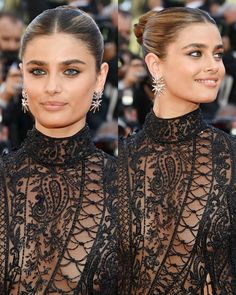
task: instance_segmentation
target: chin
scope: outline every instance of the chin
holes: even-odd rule
[[[214,95],[210,95],[208,96],[196,96],[195,101],[194,99],[194,103],[211,103],[215,101],[216,99],[216,95],[212,96]]]
[[[202,100],[200,103],[211,103],[215,101],[216,99],[216,97],[212,97],[203,99]]]

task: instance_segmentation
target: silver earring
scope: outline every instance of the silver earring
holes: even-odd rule
[[[95,92],[94,91],[93,98],[91,106],[90,111],[93,111],[94,114],[97,110],[98,112],[101,105],[101,101],[102,102],[101,98],[103,94],[103,93],[102,89],[101,91]]]
[[[29,112],[28,101],[28,95],[26,91],[25,90],[24,88],[22,91],[22,108],[25,114],[28,110]]]
[[[155,96],[160,96],[164,91],[166,87],[165,81],[164,80],[162,76],[158,77],[159,78],[152,77],[152,87],[153,87],[152,91],[153,91]]]

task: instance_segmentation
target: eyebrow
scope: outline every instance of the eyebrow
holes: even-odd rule
[[[197,43],[193,43],[191,44],[190,44],[186,46],[185,46],[181,49],[187,49],[192,47],[201,49],[205,49],[209,46],[204,45],[206,44]],[[219,44],[215,46],[214,50],[223,49],[223,44]]]
[[[85,65],[86,63],[78,59],[74,59],[70,60],[67,60],[59,63],[62,65],[80,64],[84,64]],[[38,60],[32,60],[26,63],[28,64],[25,65],[31,65],[31,64],[40,66],[44,66],[48,65],[48,63]]]

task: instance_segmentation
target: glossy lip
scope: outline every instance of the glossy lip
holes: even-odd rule
[[[63,109],[67,104],[68,103],[56,101],[47,101],[40,104],[47,110],[51,110],[54,111],[55,109],[55,111]]]

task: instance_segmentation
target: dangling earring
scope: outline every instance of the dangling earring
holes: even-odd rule
[[[22,108],[25,114],[28,110],[29,112],[28,101],[28,95],[26,91],[25,90],[24,88],[22,91]]]
[[[92,103],[91,106],[90,111],[93,111],[94,114],[96,111],[99,111],[99,107],[101,106],[101,102],[102,102],[101,98],[103,94],[103,90],[96,92],[94,92],[93,97]]]
[[[156,96],[160,96],[164,91],[166,87],[166,85],[163,77],[161,76],[157,78],[153,77],[152,78],[152,87],[153,87],[152,91],[154,91],[154,95]]]

